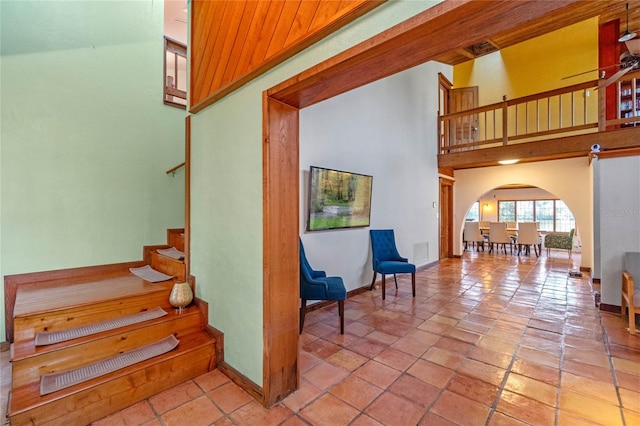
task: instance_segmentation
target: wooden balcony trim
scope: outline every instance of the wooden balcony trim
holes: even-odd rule
[[[600,144],[602,151],[598,156],[607,155],[605,152],[622,149],[628,149],[640,147],[640,127],[631,127],[614,130],[555,138],[534,142],[527,142],[495,147],[458,152],[438,154],[438,168],[464,169],[477,167],[498,166],[498,160],[518,158],[520,163],[580,157],[585,157],[589,155],[593,144]]]
[[[640,156],[640,147],[634,147],[630,148],[616,149],[614,150],[606,151],[595,154],[594,155],[601,159],[612,158],[624,157],[631,156]]]

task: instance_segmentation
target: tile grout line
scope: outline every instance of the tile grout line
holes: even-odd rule
[[[598,320],[602,331],[603,338],[603,342],[605,346],[605,352],[607,356],[609,363],[609,368],[613,378],[613,382],[618,400],[621,418],[624,426],[626,426],[626,418],[624,412],[624,408],[622,398],[620,392],[620,388],[612,355],[611,355],[609,342],[608,335],[606,328],[603,324],[602,320],[602,316],[599,309],[597,311],[598,316]]]
[[[512,370],[513,364],[515,363],[517,356],[519,350],[526,331],[526,326],[525,330],[521,331],[520,340],[515,349],[511,358],[511,360],[506,370],[506,373],[500,385],[499,390],[493,403],[491,409],[489,416],[487,419],[487,425],[497,410],[497,406],[500,401],[505,387]],[[520,288],[522,284],[518,284],[517,288],[513,292],[513,293],[509,299],[509,303],[505,307],[514,300],[513,299]],[[504,307],[501,311],[501,315],[504,311]],[[530,272],[528,272],[525,277],[529,275]],[[509,417],[514,418],[510,416],[510,414]]]

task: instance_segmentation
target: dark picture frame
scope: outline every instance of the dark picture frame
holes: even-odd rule
[[[311,166],[309,180],[307,218],[307,231],[316,231],[336,229],[370,227],[371,203],[373,176],[315,166]]]

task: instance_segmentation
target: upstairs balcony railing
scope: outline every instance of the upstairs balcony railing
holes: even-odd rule
[[[615,82],[616,92],[617,113],[615,118],[606,120],[606,100],[605,79],[594,80],[515,99],[505,99],[501,102],[454,113],[439,116],[440,153],[444,154],[544,140],[552,138],[603,131],[613,128],[640,125],[640,71],[633,71],[622,76]]]

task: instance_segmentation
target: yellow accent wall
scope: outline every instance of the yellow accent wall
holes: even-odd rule
[[[479,86],[479,104],[484,105],[501,101],[504,95],[511,99],[579,83],[597,78],[597,72],[593,71],[576,77],[565,78],[574,74],[597,69],[598,65],[598,18],[593,18],[553,32],[458,65],[454,67],[453,82],[455,88],[474,86]]]

